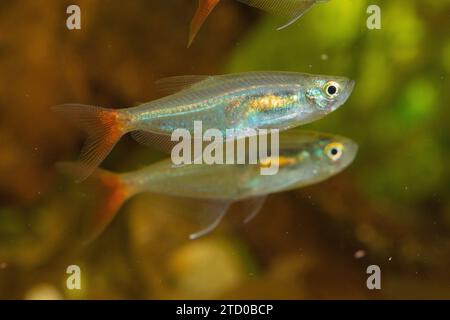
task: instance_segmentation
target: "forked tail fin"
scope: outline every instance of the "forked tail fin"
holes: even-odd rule
[[[90,242],[98,237],[113,219],[126,200],[134,194],[130,185],[125,182],[122,178],[122,176],[102,169],[97,169],[87,181],[91,183],[95,189],[96,203],[93,212],[87,217],[84,237],[86,242]],[[57,164],[57,169],[62,172],[71,175],[78,174],[80,170],[83,170],[82,165],[76,163],[62,162]]]
[[[67,104],[52,107],[54,111],[62,113],[66,117],[88,133],[88,137],[84,145],[79,158],[80,165],[76,178],[79,183],[87,178],[99,165],[106,157],[110,152],[114,146],[126,131],[127,119],[125,115],[120,110],[109,109],[92,106],[75,104]]]
[[[214,8],[216,7],[220,0],[199,0],[199,4],[196,12],[191,22],[190,31],[188,42],[188,46],[189,48],[194,39],[207,18]]]

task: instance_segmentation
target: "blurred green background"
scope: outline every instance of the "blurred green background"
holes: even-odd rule
[[[65,28],[67,1],[0,1],[0,298],[166,299],[228,298],[347,299],[450,298],[450,187],[449,183],[450,131],[450,0],[335,0],[316,6],[296,24],[282,31],[274,30],[286,21],[245,6],[235,1],[224,0],[211,15],[191,49],[185,49],[189,23],[197,4],[197,0],[132,0],[124,4],[114,0],[77,0],[82,12],[82,30],[70,31]],[[160,97],[153,81],[166,76],[192,74],[215,74],[250,70],[283,70],[348,76],[357,81],[354,93],[346,105],[328,117],[307,127],[350,137],[360,144],[357,160],[341,174],[318,185],[271,196],[260,214],[250,224],[244,225],[239,215],[230,215],[214,233],[196,241],[187,241],[187,234],[196,230],[188,211],[184,216],[174,213],[175,201],[144,193],[128,201],[106,232],[94,243],[84,247],[79,240],[80,223],[95,200],[95,190],[75,184],[55,171],[54,162],[76,158],[84,138],[81,132],[50,111],[51,105],[74,102],[113,107],[125,107]],[[111,170],[126,171],[148,164],[163,156],[124,137],[102,166]],[[380,265],[382,273],[382,290],[369,291],[366,286],[366,267],[372,264]],[[73,264],[80,265],[82,273],[82,290],[66,289],[66,267]],[[382,30],[367,30],[368,4],[379,4],[382,15]]]

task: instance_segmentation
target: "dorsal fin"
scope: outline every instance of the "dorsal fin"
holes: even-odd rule
[[[206,75],[186,75],[184,76],[174,76],[160,79],[157,81],[155,83],[157,90],[167,95],[179,92],[186,89],[207,79],[212,76]]]

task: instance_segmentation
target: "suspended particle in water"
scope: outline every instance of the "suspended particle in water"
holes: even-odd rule
[[[361,249],[361,250],[356,251],[354,254],[354,258],[356,259],[360,259],[366,256],[366,252],[365,251]]]

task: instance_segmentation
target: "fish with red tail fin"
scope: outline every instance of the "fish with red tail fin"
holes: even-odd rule
[[[245,137],[250,129],[276,129],[283,131],[318,120],[338,109],[349,98],[354,86],[354,81],[342,76],[315,75],[293,72],[252,72],[212,76],[185,76],[169,78],[159,83],[165,88],[178,91],[171,95],[130,108],[110,109],[84,105],[62,105],[52,108],[89,133],[81,153],[79,174],[76,180],[81,181],[88,177],[106,157],[121,137],[130,131],[132,137],[140,143],[155,147],[170,154],[174,145],[170,138],[176,129],[185,129],[192,135],[195,130],[195,123],[201,120],[203,130],[218,129],[224,138],[231,138],[229,129],[233,129],[232,137],[238,139]]]
[[[304,131],[293,129],[280,135],[280,149],[278,155],[269,154],[257,164],[244,164],[240,165],[228,164],[206,164],[174,166],[170,158],[152,164],[134,171],[119,174],[99,169],[86,181],[95,183],[96,187],[101,193],[97,196],[98,206],[91,217],[88,227],[88,240],[94,240],[113,219],[125,201],[135,195],[146,192],[171,197],[171,201],[191,200],[196,207],[188,211],[191,217],[201,223],[199,230],[190,235],[189,239],[196,239],[213,231],[220,223],[233,204],[238,202],[244,204],[241,212],[247,216],[246,222],[252,219],[260,210],[267,195],[307,186],[321,182],[339,173],[352,163],[357,153],[358,147],[354,141],[344,137],[316,132]],[[80,165],[67,163],[58,164],[59,168],[74,174],[80,169]],[[261,175],[261,168],[277,166],[277,174],[269,175]],[[185,211],[188,206],[180,206]]]
[[[279,16],[289,17],[289,21],[284,25],[278,28],[277,30],[284,29],[297,21],[312,7],[317,3],[323,3],[330,0],[236,0],[250,6],[254,7]],[[199,4],[197,10],[191,23],[188,45],[189,48],[195,37],[211,12],[218,4],[220,0],[199,0]]]

